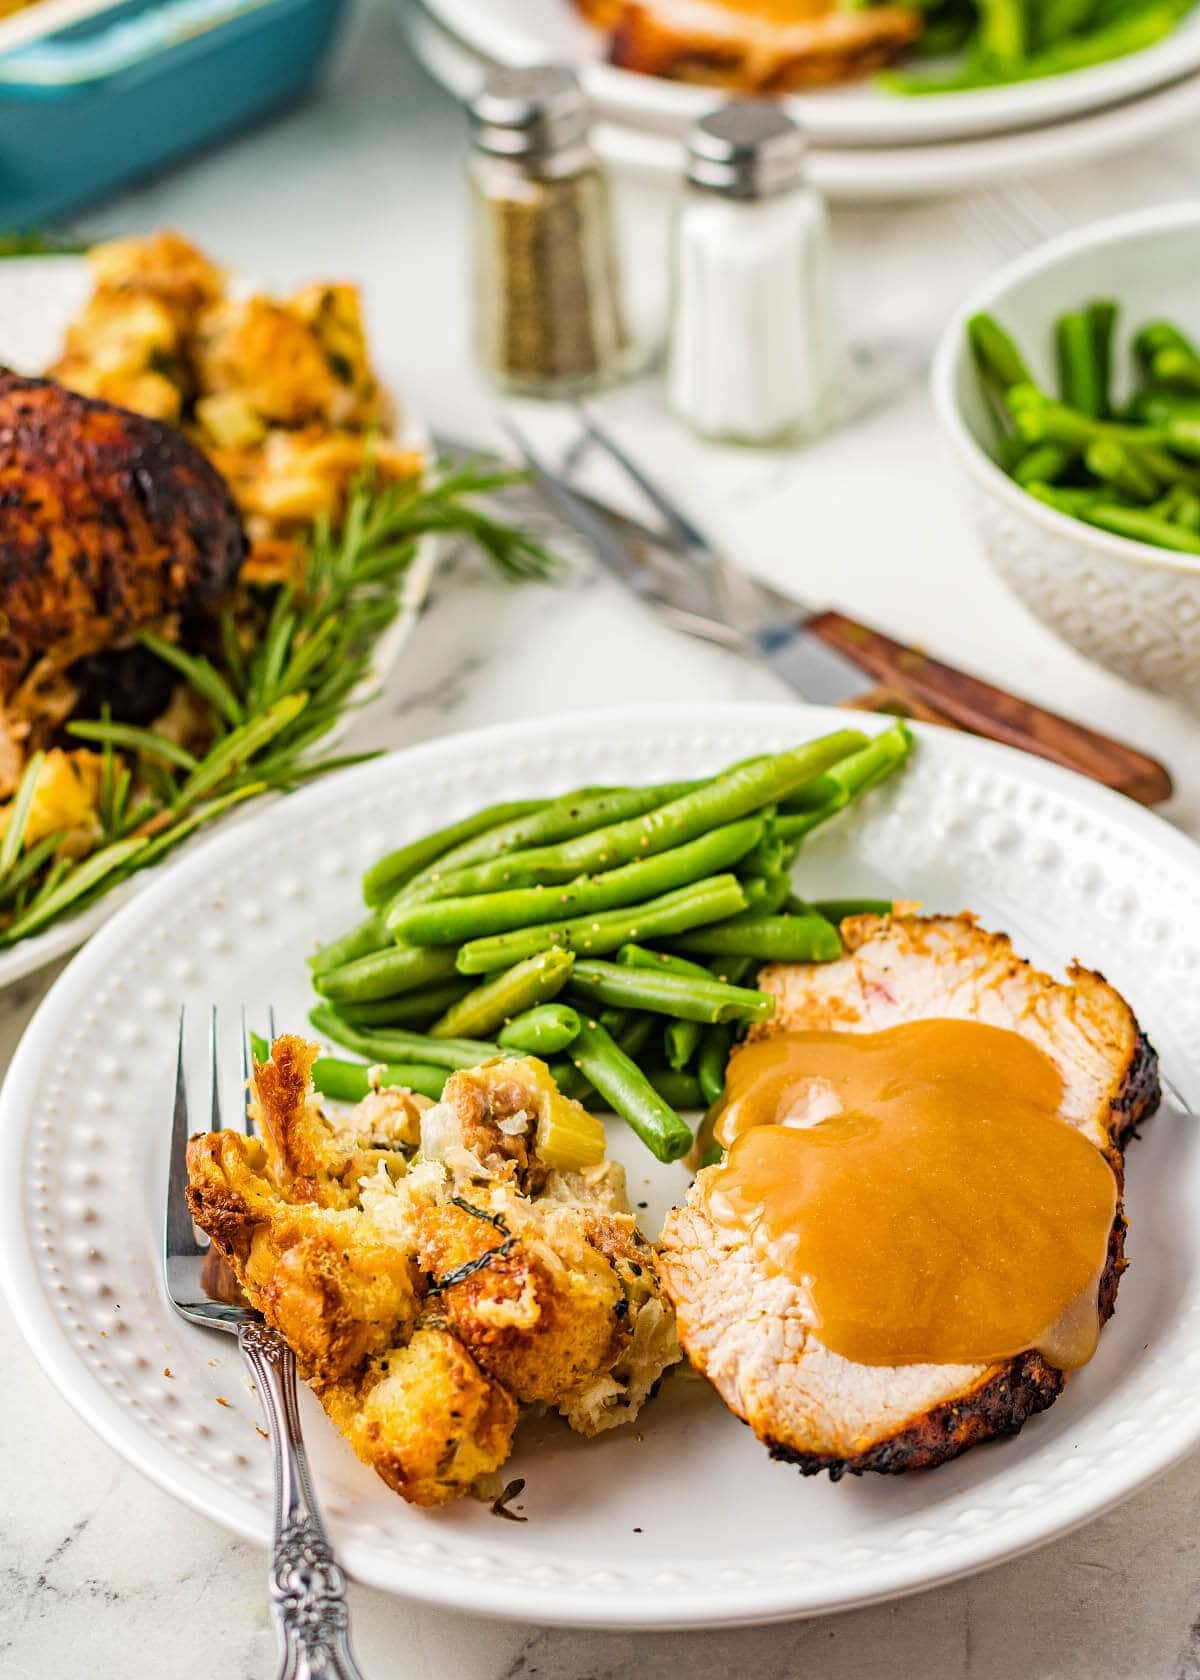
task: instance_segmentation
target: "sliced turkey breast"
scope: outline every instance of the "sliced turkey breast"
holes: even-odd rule
[[[899,4],[849,10],[830,0],[576,0],[585,17],[610,32],[609,61],[623,69],[743,92],[774,95],[853,80],[890,64],[921,32],[921,14],[916,8]]]
[[[812,1332],[797,1285],[765,1265],[744,1235],[714,1218],[709,1199],[716,1174],[702,1170],[683,1205],[668,1216],[660,1246],[660,1272],[676,1310],[679,1338],[689,1358],[776,1457],[797,1464],[803,1473],[894,1472],[939,1464],[981,1440],[1018,1431],[1029,1416],[1050,1406],[1063,1387],[1064,1374],[1033,1350],[999,1364],[871,1366],[854,1363],[824,1348]],[[966,915],[954,917],[854,917],[841,924],[846,957],[827,965],[775,965],[760,972],[759,984],[778,998],[776,1014],[755,1036],[791,1031],[873,1032],[923,1019],[968,1019],[1020,1033],[1051,1058],[1063,1082],[1062,1114],[1108,1158],[1121,1188],[1123,1142],[1159,1104],[1157,1058],[1125,1001],[1101,976],[1073,964],[1066,982],[1058,982],[1017,957],[1006,935],[987,932]],[[1098,1294],[1101,1321],[1111,1314],[1124,1261],[1124,1221],[1119,1199]]]

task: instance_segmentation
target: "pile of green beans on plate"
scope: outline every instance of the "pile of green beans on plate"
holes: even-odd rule
[[[1131,396],[1115,396],[1116,303],[1100,298],[1058,317],[1054,330],[1059,392],[1051,395],[1036,383],[1022,354],[1003,327],[989,314],[975,315],[966,328],[979,373],[1002,427],[999,461],[1017,483],[1048,506],[1110,533],[1178,552],[1200,555],[1200,349],[1172,322],[1157,319],[1142,326],[1132,338],[1135,381]]]
[[[906,0],[922,17],[923,28],[913,53],[920,58],[952,61],[931,67],[885,73],[880,80],[894,91],[912,95],[955,93],[1044,79],[1107,63],[1151,47],[1169,35],[1193,8],[1196,0]]]
[[[309,959],[319,1002],[310,1017],[321,1036],[367,1059],[365,1065],[324,1055],[313,1068],[317,1090],[335,1099],[358,1100],[380,1085],[403,1085],[436,1099],[450,1073],[505,1053],[543,1057],[566,1093],[622,1116],[660,1161],[686,1154],[693,1134],[678,1112],[710,1105],[719,1095],[735,1035],[772,1015],[775,999],[755,986],[756,967],[763,961],[822,962],[841,955],[838,922],[856,909],[887,910],[878,900],[807,904],[794,895],[790,870],[804,837],[903,765],[912,745],[908,727],[898,721],[872,738],[850,727],[787,751],[742,762],[709,779],[639,788],[585,788],[554,798],[495,806],[387,854],[363,878],[367,916]]]

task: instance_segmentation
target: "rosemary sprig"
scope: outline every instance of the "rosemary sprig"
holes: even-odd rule
[[[322,521],[311,532],[302,582],[277,587],[253,648],[243,646],[234,614],[226,611],[213,629],[220,651],[204,657],[143,631],[140,642],[171,666],[199,700],[212,736],[206,752],[194,751],[152,729],[114,722],[108,715],[67,725],[68,734],[99,747],[102,757],[96,848],[79,859],[64,850],[65,834],[47,835],[26,847],[26,831],[43,757],[32,758],[12,801],[0,849],[0,947],[8,946],[87,906],[234,806],[270,791],[286,792],[334,769],[375,756],[370,753],[321,756],[319,743],[349,710],[364,703],[355,693],[369,677],[376,644],[399,612],[402,587],[420,536],[441,532],[467,536],[512,580],[554,578],[560,562],[522,531],[495,519],[474,500],[520,480],[520,475],[497,472],[488,464],[470,463],[450,471],[435,469],[421,480],[394,486],[361,485],[353,492],[340,530]]]

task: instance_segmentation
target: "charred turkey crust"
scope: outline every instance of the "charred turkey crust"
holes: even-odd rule
[[[832,1480],[868,1472],[895,1474],[945,1463],[979,1442],[1018,1433],[1028,1418],[1050,1407],[1064,1388],[1064,1374],[1032,1350],[982,1372],[977,1383],[942,1403],[932,1404],[854,1455],[805,1450],[746,1416],[774,1459],[795,1465],[805,1476],[828,1472]],[[1103,1151],[1117,1178],[1118,1202],[1097,1300],[1102,1324],[1112,1315],[1125,1258],[1126,1221],[1123,1213],[1124,1147],[1140,1122],[1153,1114],[1161,1097],[1156,1053],[1137,1023],[1125,1066],[1110,1088],[1104,1126],[1107,1141]],[[848,957],[890,930],[919,939],[926,929],[970,940],[1007,980],[1026,975],[1033,984],[1043,980],[1027,961],[1014,955],[1007,937],[979,930],[970,916],[955,918],[853,918],[842,925]],[[685,1352],[692,1353],[685,1327],[687,1314],[673,1287],[670,1260],[666,1256],[663,1270],[668,1293],[677,1307]],[[1104,986],[1103,975],[1074,967],[1072,981]],[[744,1415],[723,1385],[722,1396],[736,1415]]]
[[[113,646],[136,630],[192,603],[218,597],[235,578],[246,551],[246,540],[231,494],[217,470],[177,429],[102,401],[80,396],[48,380],[25,378],[0,367],[0,615],[0,699],[9,694],[34,659],[53,651],[72,661]]]

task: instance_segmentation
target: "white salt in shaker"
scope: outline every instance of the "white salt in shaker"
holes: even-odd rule
[[[673,411],[703,436],[761,445],[815,434],[828,423],[833,356],[827,221],[823,200],[805,182],[803,134],[777,104],[735,100],[699,121],[688,139],[687,191],[677,214],[674,233],[674,290],[668,365],[668,395]]]

